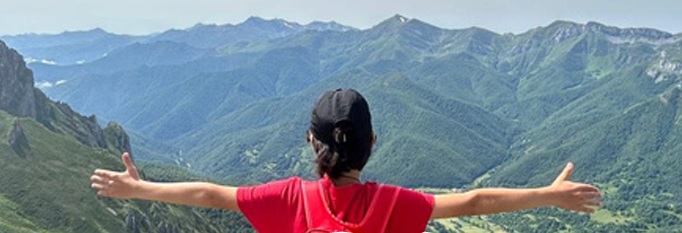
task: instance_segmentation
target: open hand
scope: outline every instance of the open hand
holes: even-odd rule
[[[97,195],[108,197],[126,199],[135,197],[136,193],[136,188],[140,182],[142,182],[129,154],[127,152],[122,154],[122,160],[126,168],[125,172],[118,172],[100,169],[96,169],[90,179],[91,181],[91,187],[97,190]]]
[[[595,210],[589,207],[601,206],[601,195],[600,190],[596,187],[588,184],[572,182],[568,180],[573,170],[573,164],[569,162],[562,172],[549,187],[554,195],[553,201],[554,205],[561,208],[580,212],[593,213]]]

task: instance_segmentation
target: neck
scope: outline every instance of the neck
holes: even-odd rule
[[[339,187],[341,186],[345,186],[354,184],[358,184],[362,183],[360,180],[360,171],[355,169],[352,170],[344,173],[342,173],[338,178],[332,179],[332,180],[335,186]]]

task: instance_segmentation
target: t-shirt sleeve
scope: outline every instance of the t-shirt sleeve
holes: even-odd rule
[[[409,233],[424,232],[431,216],[434,204],[434,196],[409,189],[401,188],[398,200],[394,207],[390,222],[389,232],[403,233]]]
[[[272,232],[268,228],[274,226],[283,227],[287,225],[291,225],[296,215],[297,208],[291,208],[297,206],[297,191],[300,187],[300,178],[294,177],[284,180],[276,181],[260,185],[238,188],[237,193],[237,202],[239,209],[252,225],[258,232]]]

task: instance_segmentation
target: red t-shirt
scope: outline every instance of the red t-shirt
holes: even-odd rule
[[[277,181],[255,186],[239,188],[237,192],[237,200],[239,208],[257,231],[261,233],[301,233],[307,231],[305,211],[300,177],[293,177],[288,179]],[[408,233],[423,232],[430,218],[435,198],[431,195],[403,188],[400,188],[400,192],[387,226],[387,232],[396,233]],[[378,189],[378,185],[374,182],[367,182],[363,184],[357,184],[340,187],[335,187],[331,185],[324,187],[333,187],[328,190],[330,199],[330,207],[334,212],[337,218],[346,222],[359,223],[364,217],[375,193]],[[325,176],[319,181],[331,184],[331,180]]]

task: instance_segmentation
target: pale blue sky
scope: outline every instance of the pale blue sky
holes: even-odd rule
[[[520,33],[539,26],[545,26],[558,19],[584,23],[588,21],[595,21],[619,27],[650,27],[674,33],[682,33],[682,0],[615,0],[611,1],[599,0],[505,0],[251,0],[241,1],[219,0],[1,0],[0,5],[0,35],[9,35],[32,32],[39,33],[56,33],[64,31],[84,30],[99,27],[111,32],[129,34],[145,34],[162,31],[173,28],[180,29],[189,27],[197,23],[235,24],[243,21],[250,16],[258,16],[268,19],[279,18],[304,24],[313,21],[332,21],[362,29],[366,29],[395,14],[400,14],[410,18],[416,18],[442,28],[455,29],[477,26],[501,33],[509,32]]]

